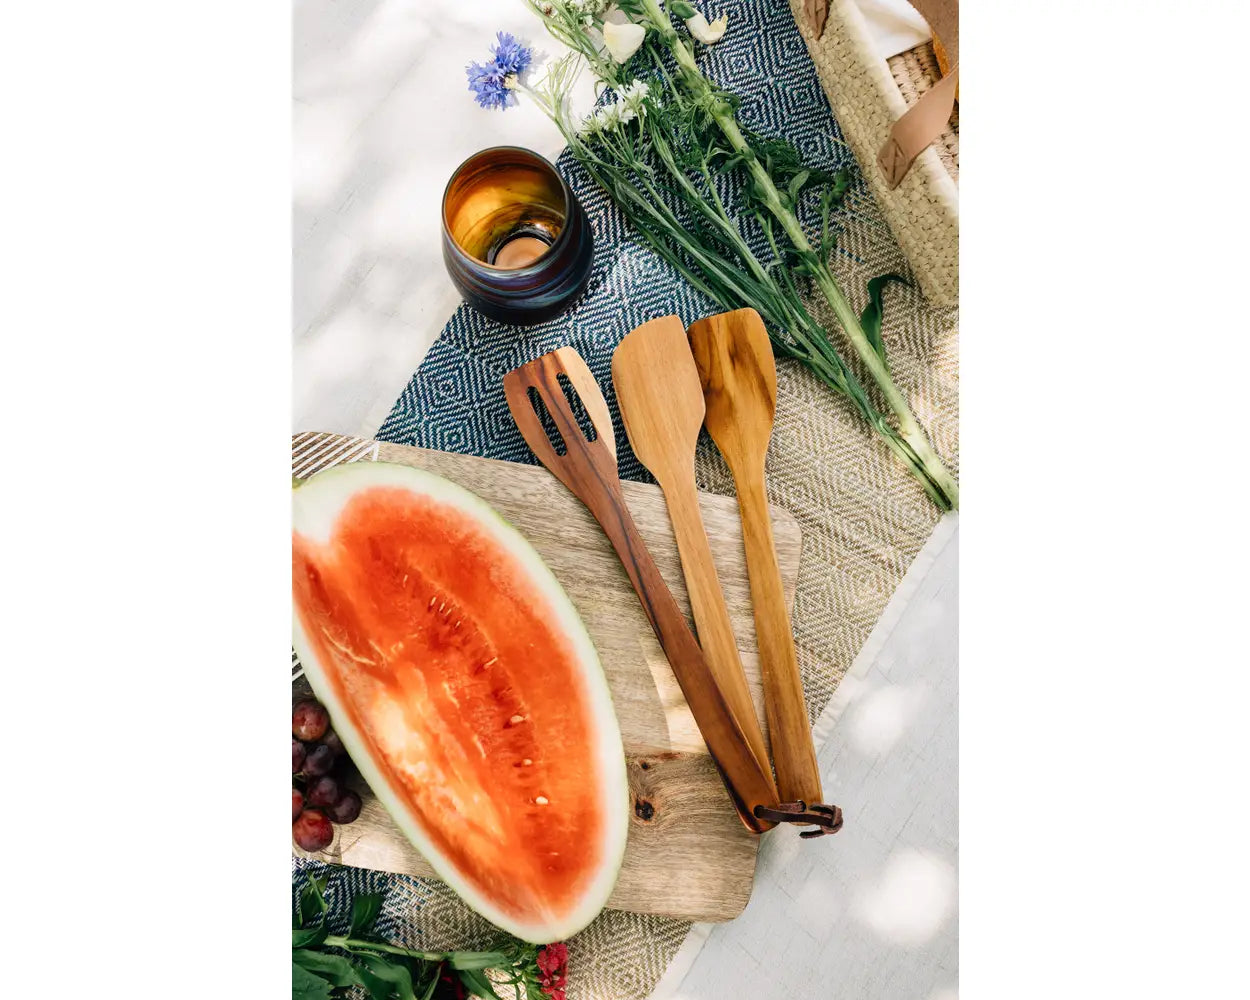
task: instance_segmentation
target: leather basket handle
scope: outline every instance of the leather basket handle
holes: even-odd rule
[[[939,39],[949,57],[950,69],[937,84],[924,94],[895,124],[877,156],[877,163],[890,189],[896,188],[906,175],[914,161],[945,129],[953,111],[958,85],[958,0],[908,0],[929,25],[935,40]],[[821,37],[827,20],[829,0],[804,0],[804,14],[815,37]]]
[[[949,57],[950,70],[895,123],[888,138],[879,151],[877,161],[889,188],[894,189],[901,183],[914,161],[945,129],[953,111],[958,84],[958,0],[908,0],[929,25],[936,39],[940,39]]]

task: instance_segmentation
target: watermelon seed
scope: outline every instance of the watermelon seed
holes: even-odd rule
[[[534,762],[529,758],[524,758],[521,762],[521,766],[530,766]]]
[[[428,605],[427,606],[427,610],[432,610],[437,599],[437,595],[431,597]]]
[[[509,721],[509,725],[511,726],[519,724],[525,721],[525,716],[518,714],[511,716]]]
[[[541,805],[547,805],[549,801],[545,796],[539,795],[534,800],[536,804]]]

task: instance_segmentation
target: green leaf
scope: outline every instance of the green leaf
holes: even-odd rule
[[[372,1000],[390,1000],[394,995],[394,989],[391,983],[376,976],[366,968],[357,968],[357,972],[366,991]]]
[[[507,966],[510,962],[507,956],[500,952],[454,952],[449,955],[448,960],[452,968],[458,970],[472,970]]]
[[[439,981],[439,966],[434,966],[432,975],[429,983],[422,995],[421,1000],[431,1000],[438,985]]]
[[[870,343],[883,362],[887,359],[881,333],[881,328],[883,313],[883,291],[890,282],[896,282],[910,287],[910,282],[898,274],[888,273],[870,279],[867,284],[869,302],[861,315],[861,325]]]
[[[849,170],[842,168],[837,171],[833,176],[829,186],[830,194],[831,198],[834,204],[839,203],[843,198],[851,183],[851,175]]]
[[[366,971],[378,980],[390,985],[391,990],[380,996],[365,982],[375,1000],[383,1000],[392,990],[400,1000],[417,1000],[409,971],[405,966],[391,962],[379,956],[358,954],[358,959]]]
[[[343,956],[308,950],[302,950],[293,952],[293,960],[295,964],[307,970],[314,972],[323,977],[336,987],[363,985],[355,967],[350,960]]]
[[[480,971],[469,969],[461,969],[456,971],[461,981],[470,993],[485,1000],[495,1000],[497,996],[491,983]]]
[[[363,936],[369,932],[382,907],[383,897],[379,894],[362,894],[354,899],[352,908],[349,937]]]
[[[303,927],[316,917],[325,915],[328,911],[329,907],[324,897],[324,890],[328,882],[328,876],[320,877],[310,876],[301,894],[299,909],[299,922],[298,926]]]
[[[365,968],[359,968],[357,972],[371,1000],[391,1000],[396,996],[395,988],[392,983],[375,975]]]
[[[811,176],[811,171],[807,169],[803,169],[794,175],[790,180],[787,187],[788,192],[792,200],[797,202],[806,184]]]
[[[331,984],[325,980],[297,964],[293,964],[292,975],[292,1000],[330,1000]]]
[[[850,172],[841,168],[821,190],[820,201],[821,229],[820,258],[828,261],[836,245],[836,237],[831,239],[829,222],[832,209],[841,203],[850,185]]]
[[[324,922],[316,927],[308,928],[293,928],[292,949],[300,949],[319,946],[328,935],[328,927]]]

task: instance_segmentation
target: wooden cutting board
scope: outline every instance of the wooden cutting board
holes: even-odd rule
[[[740,914],[750,897],[759,842],[739,822],[670,668],[623,569],[604,534],[583,505],[543,468],[309,431],[292,437],[292,474],[300,477],[348,461],[386,461],[430,470],[472,491],[494,507],[528,539],[555,574],[582,616],[606,671],[625,747],[631,798],[631,822],[623,866],[609,907],[703,921],[726,921]],[[701,509],[759,719],[766,726],[761,683],[739,517],[735,498],[700,494]],[[343,865],[430,877],[432,870],[392,823],[384,808],[361,786],[364,807],[357,822],[338,829],[330,848],[313,856]],[[689,620],[689,605],[667,510],[658,486],[627,482],[623,484],[625,499],[661,572]],[[773,507],[772,515],[787,604],[792,607],[801,546],[799,523],[786,512]],[[302,678],[296,685],[296,696],[308,690]]]

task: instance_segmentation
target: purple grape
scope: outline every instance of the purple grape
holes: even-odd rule
[[[305,746],[298,740],[293,738],[292,743],[292,748],[293,774],[299,772],[303,767],[307,753]]]
[[[354,791],[346,790],[340,796],[327,810],[329,816],[336,824],[350,824],[359,816],[362,805],[361,797]]]
[[[333,766],[335,758],[333,751],[323,744],[317,744],[308,751],[303,767],[304,773],[311,777],[318,777],[328,774]]]
[[[293,823],[293,840],[303,850],[310,852],[320,851],[327,847],[333,839],[333,826],[330,820],[320,811],[313,809],[305,809]]]
[[[304,808],[304,794],[297,788],[292,788],[293,815],[293,822],[298,819]]]
[[[329,717],[325,707],[315,700],[306,700],[298,703],[293,709],[293,735],[302,740],[308,742],[320,740],[329,727]]]
[[[338,782],[332,776],[326,775],[314,779],[308,786],[307,800],[309,805],[322,808],[331,806],[339,797],[340,791]]]
[[[321,739],[321,743],[331,748],[336,757],[342,756],[346,751],[337,733],[333,730],[328,730]]]

